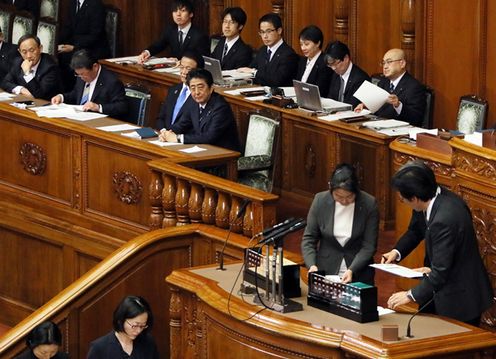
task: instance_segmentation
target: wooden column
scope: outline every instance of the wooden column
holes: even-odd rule
[[[335,14],[333,30],[335,37],[335,39],[340,41],[348,45],[349,43],[349,0],[336,0],[334,3],[334,12]]]
[[[401,0],[401,46],[405,52],[407,63],[407,70],[415,77],[415,0]]]

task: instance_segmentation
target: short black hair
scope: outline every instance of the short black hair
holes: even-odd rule
[[[197,65],[197,68],[204,68],[204,59],[202,55],[197,51],[193,49],[186,49],[183,53],[183,54],[182,58],[186,57],[195,61]]]
[[[208,70],[204,69],[194,69],[188,73],[186,82],[188,86],[190,85],[190,81],[195,78],[205,80],[205,81],[209,87],[212,87],[213,83],[214,83],[212,75]]]
[[[353,193],[357,196],[360,192],[360,188],[358,179],[355,168],[351,165],[346,163],[342,163],[337,165],[332,174],[329,181],[329,188],[331,192],[337,189],[342,189]]]
[[[73,55],[71,59],[70,64],[71,69],[75,70],[84,68],[85,69],[91,70],[94,64],[97,63],[97,59],[87,50],[86,49],[82,49],[77,51],[73,54]]]
[[[50,321],[45,321],[38,325],[30,331],[26,338],[26,344],[31,350],[35,349],[38,345],[47,345],[55,344],[61,347],[62,341],[62,336],[60,330],[57,325]]]
[[[325,51],[325,61],[327,62],[331,62],[337,60],[343,60],[346,56],[350,56],[350,52],[348,46],[345,44],[339,41],[333,41],[328,44]]]
[[[173,12],[179,9],[186,8],[186,10],[190,13],[194,13],[194,6],[192,2],[188,0],[176,0],[172,2],[171,7],[171,11]]]
[[[247,20],[247,16],[245,12],[242,8],[238,7],[229,7],[223,10],[221,18],[222,20],[224,19],[226,15],[230,15],[233,20],[234,21],[240,25],[245,25]]]
[[[20,47],[21,43],[29,39],[33,39],[37,43],[38,47],[41,46],[41,42],[38,36],[37,36],[33,34],[26,34],[22,36],[21,36],[18,41],[18,47]]]
[[[272,24],[275,28],[276,30],[280,28],[282,28],[282,20],[280,16],[276,14],[272,13],[270,13],[263,15],[259,20],[259,27],[262,22],[268,22]]]
[[[150,305],[148,303],[145,299],[139,296],[130,296],[125,297],[117,307],[113,314],[113,327],[116,332],[124,332],[124,324],[127,319],[133,318],[141,314],[146,313],[148,314],[147,325],[148,327],[141,332],[143,333],[151,329],[154,321],[153,316]]]
[[[392,179],[392,186],[400,193],[402,197],[408,200],[412,200],[415,197],[425,202],[435,197],[438,185],[434,173],[431,168],[421,161],[410,161],[401,167],[394,175]]]
[[[322,49],[323,43],[323,34],[320,28],[314,25],[310,25],[301,30],[301,31],[299,35],[299,39],[302,40],[308,40],[313,42],[317,44],[319,44],[319,48]]]

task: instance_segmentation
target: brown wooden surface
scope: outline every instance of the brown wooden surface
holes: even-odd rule
[[[380,318],[379,322],[360,324],[305,306],[303,312],[286,314],[280,314],[266,309],[255,315],[261,308],[251,304],[251,297],[240,298],[234,295],[228,296],[238,268],[233,265],[220,278],[209,268],[174,271],[166,280],[172,287],[170,306],[171,358],[176,359],[187,357],[214,358],[220,357],[231,358],[300,358],[304,357],[319,358],[428,358],[440,355],[444,358],[455,357],[474,358],[486,349],[496,346],[496,336],[492,333],[451,320],[420,316],[416,318],[415,328],[424,334],[409,340],[402,338],[392,342],[386,342],[378,339],[382,323],[396,323],[403,331],[410,316],[409,314],[390,314]],[[430,331],[432,335],[426,335]]]

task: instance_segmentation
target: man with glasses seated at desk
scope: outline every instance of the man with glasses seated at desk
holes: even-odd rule
[[[422,124],[426,105],[426,90],[424,86],[406,71],[406,62],[404,50],[399,49],[392,49],[387,51],[380,63],[383,69],[384,78],[378,84],[378,86],[391,93],[386,103],[374,114],[380,117],[391,119],[395,119],[408,122],[412,125],[419,126]],[[359,104],[354,110],[358,112],[364,108],[364,104]]]
[[[289,86],[293,86],[292,80],[296,77],[298,66],[298,56],[295,52],[282,38],[282,19],[276,14],[270,13],[261,17],[259,21],[259,34],[264,44],[259,50],[255,58],[250,65],[250,67],[242,67],[238,71],[254,74],[254,82],[261,85],[274,87]]]
[[[51,100],[52,104],[59,104],[64,102],[69,104],[82,105],[84,111],[90,111],[102,113],[115,118],[123,118],[127,113],[128,107],[123,84],[112,72],[102,67],[92,55],[86,50],[79,50],[73,56],[71,60],[71,67],[75,72],[77,79],[76,83],[72,91],[54,96]]]
[[[21,37],[18,42],[19,51],[22,57],[15,59],[9,72],[2,81],[1,87],[6,91],[10,93],[48,100],[59,91],[60,78],[58,67],[50,55],[42,53],[43,48],[39,38],[34,35],[28,34]]]

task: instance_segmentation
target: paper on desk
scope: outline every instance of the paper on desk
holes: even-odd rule
[[[225,79],[226,77],[232,79],[249,79],[254,77],[253,74],[254,73],[249,73],[238,71],[234,69],[235,70],[224,70],[223,69],[222,74]]]
[[[370,110],[365,109],[359,112],[355,112],[351,110],[349,111],[344,111],[329,115],[321,116],[319,116],[319,119],[328,121],[332,121],[349,118],[365,116],[370,114]]]
[[[122,136],[130,137],[129,138],[141,139],[141,136],[135,131],[131,131],[133,132],[121,133]]]
[[[254,101],[264,101],[262,100],[269,98],[264,95],[260,95],[262,96],[257,96],[245,97],[245,100]]]
[[[121,57],[108,59],[105,59],[110,62],[119,63],[124,63],[133,64],[138,63],[138,56],[129,56],[125,57]]]
[[[257,87],[251,87],[239,88],[232,90],[224,91],[224,93],[231,95],[240,95],[241,92],[246,91],[260,91],[265,90],[265,88],[261,86]]]
[[[181,149],[180,151],[187,153],[195,153],[199,152],[206,151],[206,149],[195,145],[195,146],[189,148]]]
[[[292,87],[280,87],[282,88],[284,92],[284,96],[287,97],[295,98],[296,96],[295,90],[294,87],[290,86]]]
[[[71,109],[75,111],[83,111],[83,106],[81,105],[73,105],[62,103],[60,104],[50,104],[42,106],[32,107],[29,109],[36,112],[43,111],[47,111],[51,110],[56,111],[64,109]]]
[[[102,130],[108,132],[118,132],[122,131],[131,130],[139,128],[139,126],[137,126],[129,124],[121,124],[117,125],[113,125],[107,126],[97,127],[97,129]]]
[[[412,128],[412,126],[402,126],[404,127],[399,127],[391,128],[376,130],[377,132],[391,137],[409,135],[410,132]]]
[[[380,316],[388,314],[395,313],[395,311],[390,309],[379,306],[377,306],[378,315]]]
[[[438,129],[426,129],[418,127],[411,127],[408,134],[409,136],[409,138],[416,141],[418,133],[427,133],[436,136],[438,135]]]
[[[166,64],[175,65],[177,62],[178,61],[172,58],[162,57],[160,58],[151,58],[144,63],[147,65],[151,65]]]
[[[395,264],[390,263],[388,264],[381,264],[377,263],[379,264],[370,264],[370,266],[390,273],[401,277],[410,278],[419,278],[423,276],[423,273],[415,271],[409,268]]]
[[[3,101],[11,99],[15,97],[16,96],[15,94],[11,94],[6,92],[0,92],[0,101]]]
[[[67,116],[66,117],[73,120],[80,121],[86,121],[107,117],[108,115],[95,112],[89,112],[91,111],[85,112],[75,111],[75,112]]]
[[[362,125],[365,127],[375,129],[377,130],[386,129],[409,126],[409,123],[404,121],[390,119],[388,120],[377,120],[364,122]]]
[[[483,136],[482,132],[475,132],[471,134],[465,134],[464,136],[464,140],[472,144],[483,147]]]
[[[154,69],[153,71],[155,72],[164,73],[179,74],[180,72],[180,71],[179,67],[170,67],[166,68],[162,68]]]
[[[66,118],[75,114],[76,112],[74,109],[70,108],[60,108],[56,110],[52,109],[44,110],[39,110],[35,111],[38,116],[41,117],[62,118]]]
[[[178,145],[182,145],[182,143],[170,142],[166,142],[158,140],[152,140],[154,141],[149,141],[149,143],[160,146],[161,147],[165,147]]]
[[[389,97],[390,93],[368,81],[364,81],[357,91],[352,95],[358,99],[373,113],[380,109],[386,102],[388,97]]]

